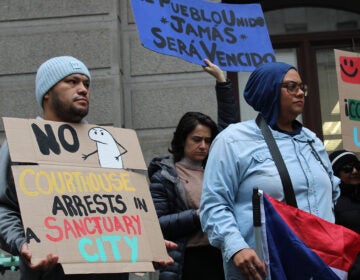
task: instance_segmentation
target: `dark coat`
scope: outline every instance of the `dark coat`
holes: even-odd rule
[[[150,187],[152,197],[163,234],[164,238],[172,241],[178,244],[178,249],[168,251],[169,255],[174,259],[174,264],[165,268],[160,269],[160,280],[168,279],[181,279],[182,267],[184,257],[184,253],[188,238],[194,232],[201,230],[200,221],[195,209],[187,209],[184,197],[183,188],[175,168],[173,158],[168,156],[161,158],[154,158],[151,162],[148,168],[148,174],[151,182]]]
[[[199,217],[194,209],[189,209],[186,203],[185,192],[178,176],[172,156],[154,158],[151,162],[148,168],[148,176],[150,180],[150,190],[164,238],[172,241],[178,244],[177,250],[168,250],[169,255],[174,259],[174,264],[160,269],[160,280],[179,280],[182,276],[184,256],[186,245],[190,236],[197,231],[201,230],[201,226]],[[239,101],[238,96],[233,93],[231,82],[216,83],[216,93],[218,109],[218,127],[220,131],[227,127],[231,123],[240,122]]]
[[[216,90],[217,108],[217,121],[219,132],[226,128],[229,124],[234,123],[240,122],[240,115],[239,98],[238,94],[234,94],[232,87],[232,85],[229,81],[222,83],[216,83],[215,90]]]
[[[335,217],[336,223],[344,226],[360,234],[360,186],[345,185],[341,184],[340,189],[341,187],[341,194],[336,204],[335,209]]]
[[[335,206],[335,217],[336,223],[344,226],[360,234],[360,186],[348,185],[341,184],[341,194]],[[348,280],[355,280],[360,279],[360,253],[354,264],[349,271],[348,276]]]

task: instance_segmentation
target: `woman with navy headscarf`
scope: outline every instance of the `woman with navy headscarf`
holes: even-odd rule
[[[216,137],[212,144],[204,175],[203,191],[200,208],[200,217],[203,230],[207,233],[211,244],[222,250],[226,279],[263,279],[266,273],[266,267],[256,254],[253,226],[252,201],[253,188],[259,188],[272,197],[281,201],[285,200],[281,179],[261,130],[254,119],[231,125]],[[338,178],[334,176],[324,145],[313,132],[303,126],[296,118],[302,113],[307,93],[307,88],[303,83],[297,70],[291,65],[279,62],[260,65],[250,76],[244,92],[245,100],[262,116],[271,132],[279,149],[291,179],[298,208],[322,218],[330,222],[334,222],[333,207],[339,195]]]

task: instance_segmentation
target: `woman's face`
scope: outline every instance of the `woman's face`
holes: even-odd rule
[[[353,185],[359,185],[360,183],[360,163],[358,162],[355,162],[344,165],[342,168],[339,172],[339,177],[344,184]]]
[[[188,134],[185,140],[184,151],[184,157],[190,160],[195,161],[203,161],[207,157],[209,150],[212,138],[211,131],[209,127],[199,124],[193,129],[193,131]]]
[[[305,101],[305,94],[303,90],[301,90],[300,86],[293,86],[294,84],[301,85],[302,81],[298,73],[295,69],[290,69],[286,74],[283,80],[281,89],[280,102],[280,110],[279,117],[289,120],[294,120],[298,115],[302,113]]]

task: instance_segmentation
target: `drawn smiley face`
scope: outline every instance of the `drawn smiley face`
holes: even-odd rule
[[[353,59],[349,57],[345,57],[342,64],[340,64],[341,71],[345,73],[344,74],[350,77],[354,77],[356,76],[358,72],[358,68],[354,67],[354,61]]]
[[[340,56],[339,58],[340,66],[341,78],[344,82],[351,83],[360,84],[360,75],[358,75],[360,70],[360,58],[356,57]]]

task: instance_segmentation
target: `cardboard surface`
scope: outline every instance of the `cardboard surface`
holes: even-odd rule
[[[152,262],[168,259],[164,242],[160,227],[144,172],[146,168],[135,131],[111,127],[100,127],[88,124],[77,124],[8,118],[3,118],[12,161],[16,163],[12,167],[22,218],[26,235],[29,240],[34,262],[38,261],[50,253],[57,254],[66,274],[89,273],[139,272],[154,271]],[[119,161],[123,167],[119,167]]]
[[[17,162],[57,165],[120,168],[145,170],[147,169],[135,131],[130,129],[124,129],[112,127],[98,127],[97,125],[54,122],[50,122],[32,119],[28,120],[16,118],[3,118],[12,161]],[[123,166],[120,166],[121,161]]]
[[[341,121],[341,126],[343,141],[343,148],[356,152],[360,152],[360,133],[359,129],[360,125],[360,53],[348,52],[346,51],[334,50],[335,56],[337,76],[339,96],[340,115]]]

